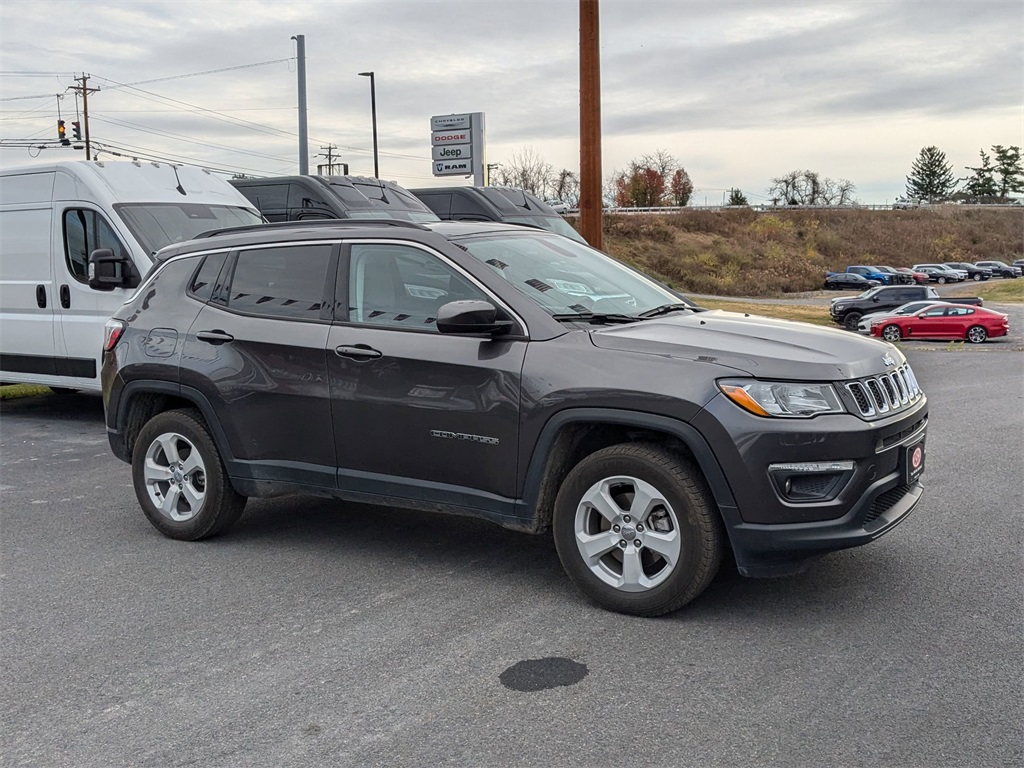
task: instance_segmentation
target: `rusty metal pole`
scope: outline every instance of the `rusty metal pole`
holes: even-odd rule
[[[603,248],[601,134],[599,0],[580,0],[580,201],[581,233],[590,245],[599,249]]]

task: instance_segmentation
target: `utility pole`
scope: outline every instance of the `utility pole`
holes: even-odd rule
[[[91,151],[89,121],[88,112],[87,97],[89,93],[99,92],[100,88],[87,88],[87,82],[90,76],[84,73],[81,77],[75,79],[76,82],[80,82],[81,86],[73,86],[68,89],[82,95],[85,149],[85,160],[91,160]]]
[[[321,146],[319,149],[326,150],[326,154],[321,154],[317,157],[327,157],[327,165],[318,164],[317,169],[318,174],[331,176],[336,175],[335,170],[335,161],[336,156],[332,152],[337,149],[336,145],[330,144],[327,146]],[[348,175],[348,163],[337,163],[342,171],[341,175]]]
[[[600,53],[599,20],[599,0],[580,0],[580,203],[581,233],[588,243],[599,250],[603,245],[603,228],[601,134]]]
[[[308,138],[306,92],[305,45],[304,35],[297,35],[290,38],[296,41],[298,104],[299,156],[299,175],[308,175],[309,171],[308,153]]]

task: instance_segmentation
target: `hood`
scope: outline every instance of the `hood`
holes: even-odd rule
[[[803,323],[716,310],[686,315],[676,314],[625,325],[612,326],[591,331],[591,340],[599,348],[664,356],[715,364],[759,378],[788,380],[835,381],[877,374],[903,364],[905,357],[892,345],[842,330],[825,328]]]

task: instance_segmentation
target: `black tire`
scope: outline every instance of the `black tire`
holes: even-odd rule
[[[936,280],[937,283],[941,285],[946,283],[946,278],[943,276],[939,276]]]
[[[140,432],[134,447],[132,465],[134,488],[140,504],[149,521],[164,535],[174,539],[193,541],[203,539],[224,532],[237,521],[245,506],[246,498],[235,491],[226,473],[217,448],[200,413],[194,409],[179,409],[158,414],[148,421]],[[176,461],[179,468],[194,463],[200,465],[175,478],[181,482],[174,483],[171,467]],[[155,499],[167,501],[168,510],[162,512]],[[166,471],[170,480],[153,479]],[[177,458],[168,455],[167,450],[172,450]],[[147,454],[152,461],[147,468]],[[163,447],[173,444],[171,449]]]
[[[835,284],[828,281],[825,281],[823,286],[825,290],[837,290],[837,286]]]
[[[893,324],[891,324],[884,327],[881,334],[882,338],[891,342],[900,341],[902,338],[902,332],[900,326]]]
[[[973,276],[973,280],[976,282],[980,282],[983,278],[983,274],[981,273],[975,273]]]
[[[857,331],[859,323],[863,315],[861,312],[854,311],[850,311],[843,317],[843,324],[846,329],[853,331]]]
[[[722,561],[726,535],[712,496],[698,468],[686,459],[654,444],[626,443],[602,449],[585,458],[570,472],[556,497],[553,520],[553,538],[564,569],[576,586],[594,602],[614,612],[651,617],[674,611],[694,599],[711,583]],[[622,527],[615,531],[611,521],[583,502],[588,492],[608,481],[610,498],[614,498]],[[635,497],[637,480],[656,489],[659,501],[640,513],[640,520],[628,516],[628,505]],[[588,530],[612,545],[588,564],[577,540],[577,525],[585,536]],[[642,579],[651,582],[650,586],[637,582],[632,589],[611,585],[601,577],[626,581],[625,558],[638,565]],[[658,553],[658,547],[645,547],[659,536],[671,536],[674,532],[679,548],[673,565]],[[614,574],[617,561],[620,574]]]
[[[968,328],[965,334],[965,340],[970,343],[979,344],[987,340],[988,336],[987,330],[983,326],[975,325]]]

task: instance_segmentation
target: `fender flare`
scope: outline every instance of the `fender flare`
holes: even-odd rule
[[[714,453],[701,433],[691,425],[673,418],[641,412],[606,408],[573,408],[558,412],[547,421],[535,445],[525,478],[523,501],[524,508],[537,516],[537,505],[549,458],[558,434],[565,425],[582,422],[637,427],[668,434],[680,440],[689,448],[706,479],[716,502],[725,515],[736,508],[736,502],[724,473]]]

